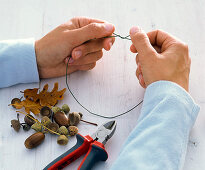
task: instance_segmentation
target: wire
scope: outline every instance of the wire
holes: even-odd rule
[[[82,104],[79,101],[75,96],[71,90],[68,84],[68,72],[67,74],[69,61],[71,58],[71,56],[69,56],[69,58],[67,62],[66,69],[66,84],[67,88],[71,94],[72,96],[79,105],[83,108],[89,113],[96,116],[109,119],[113,119],[119,117],[128,113],[133,110],[140,105],[143,101],[142,99],[138,104],[137,104],[128,110],[119,114],[118,114],[114,116],[106,116],[99,114],[95,113],[91,111]],[[115,33],[112,34],[115,36],[108,36],[104,38],[114,37],[118,37],[122,39],[131,40],[130,38],[127,38],[131,36],[129,35],[124,37]]]

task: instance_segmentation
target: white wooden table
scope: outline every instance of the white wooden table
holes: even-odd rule
[[[184,170],[196,170],[205,169],[205,117],[203,114],[205,111],[205,72],[204,68],[205,60],[205,1],[201,0],[157,0],[153,1],[143,0],[129,0],[125,1],[121,0],[77,0],[73,1],[65,0],[32,0],[28,1],[24,0],[0,0],[0,39],[11,39],[35,37],[37,39],[44,35],[60,24],[76,16],[85,16],[102,19],[114,24],[116,28],[115,32],[125,36],[128,35],[131,26],[138,25],[146,31],[157,29],[162,29],[173,34],[189,44],[192,61],[192,68],[190,76],[190,92],[193,97],[201,106],[201,110],[196,122],[190,135],[190,139]],[[104,57],[98,62],[97,66],[94,70],[86,72],[79,72],[72,74],[69,78],[69,83],[75,95],[82,103],[95,112],[110,116],[117,114],[126,110],[137,103],[143,98],[144,90],[139,85],[135,75],[136,66],[135,61],[135,56],[129,50],[130,42],[116,38],[116,42],[110,52],[104,52]],[[7,106],[10,102],[12,98],[21,96],[19,91],[29,88],[38,87],[42,88],[44,84],[48,83],[52,89],[54,82],[58,81],[61,89],[65,87],[65,77],[41,80],[40,84],[22,84],[0,90],[0,170],[38,170],[43,168],[52,160],[73,146],[77,140],[73,137],[66,146],[60,146],[56,144],[56,136],[47,135],[44,143],[35,149],[29,150],[24,147],[24,142],[27,137],[33,133],[33,129],[26,133],[22,130],[18,133],[11,129],[10,124],[10,120],[16,118],[15,110]],[[116,132],[109,142],[105,145],[109,155],[109,159],[105,162],[96,165],[94,169],[108,169],[117,157],[124,142],[129,134],[136,125],[137,120],[140,113],[141,106],[128,114],[116,119],[118,124]],[[94,116],[85,111],[78,105],[67,91],[65,95],[65,99],[59,105],[66,103],[71,107],[71,111],[81,111],[84,115],[84,119],[100,124],[108,120]],[[80,133],[84,135],[91,134],[96,130],[95,126],[89,125],[81,122],[79,126]],[[65,169],[76,169],[82,159],[79,159]],[[19,117],[23,122],[23,114]]]

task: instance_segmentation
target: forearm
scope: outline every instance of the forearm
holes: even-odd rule
[[[32,39],[23,39],[21,40],[16,40],[0,41],[0,69],[1,67],[0,76],[0,80],[1,78],[0,84],[0,88],[11,86],[20,83],[25,83],[38,82],[39,80],[38,70],[37,68],[35,52],[34,44],[34,40]]]
[[[169,170],[181,169],[184,163],[184,161],[187,145],[190,130],[192,127],[198,114],[199,108],[193,101],[189,94],[183,89],[179,86],[170,82],[161,81],[151,84],[146,90],[141,115],[139,119],[136,127],[131,134],[127,140],[117,160],[111,169],[134,169],[138,170],[154,169],[158,170],[165,169]]]

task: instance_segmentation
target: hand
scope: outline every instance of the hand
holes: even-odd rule
[[[165,80],[174,82],[181,86],[187,91],[189,86],[189,76],[191,61],[188,51],[188,46],[179,40],[165,32],[158,30],[152,31],[146,34],[146,33],[137,27],[133,27],[130,31],[130,35],[133,43],[129,49],[134,53],[139,53],[136,57],[136,62],[138,66],[136,73],[138,79],[141,86],[145,88],[150,84],[157,81],[161,80]]]
[[[37,62],[40,78],[48,78],[61,76],[65,75],[68,58],[71,54],[72,57],[69,62],[68,74],[78,70],[89,70],[95,67],[97,61],[103,56],[102,49],[109,50],[114,42],[114,38],[102,38],[111,35],[114,31],[114,27],[113,25],[100,20],[95,19],[83,18],[74,18],[66,23],[59,26],[55,29],[36,42],[35,45],[36,56]]]

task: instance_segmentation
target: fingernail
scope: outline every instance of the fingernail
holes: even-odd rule
[[[130,30],[130,34],[134,34],[140,31],[140,28],[136,26],[134,28],[133,26]]]
[[[105,25],[105,28],[107,32],[112,32],[113,30],[113,25],[108,23],[103,24]]]
[[[78,50],[74,52],[75,59],[77,59],[81,57],[82,53],[82,51]]]

